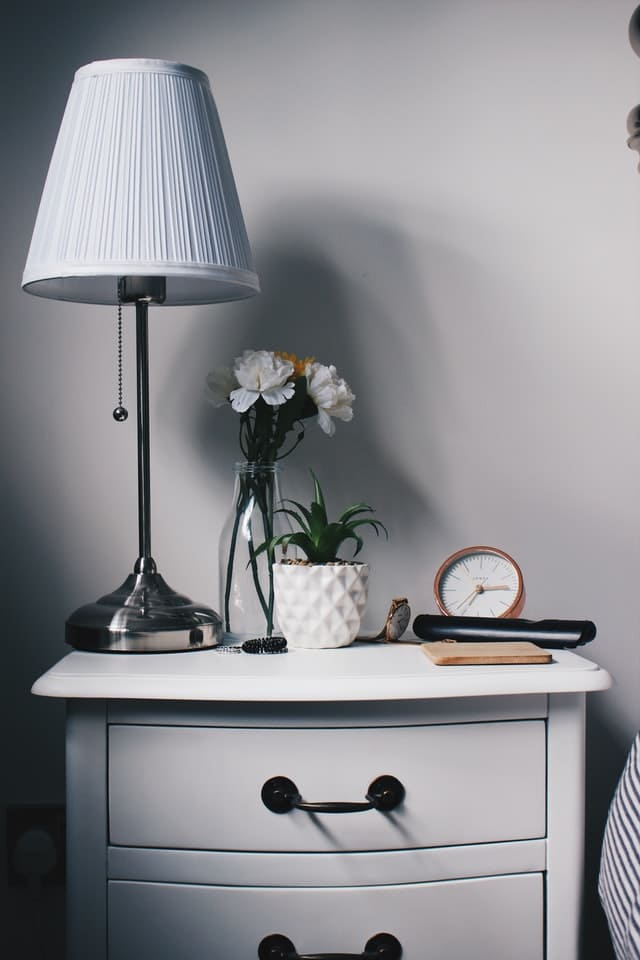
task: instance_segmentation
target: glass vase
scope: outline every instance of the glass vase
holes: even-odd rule
[[[233,638],[241,641],[254,637],[271,637],[274,632],[273,554],[266,550],[256,556],[256,551],[261,544],[273,536],[286,531],[287,526],[281,522],[282,515],[274,514],[281,502],[280,481],[280,467],[276,464],[243,462],[234,464],[235,478],[231,509],[222,529],[219,544],[220,598],[219,607],[225,632]]]

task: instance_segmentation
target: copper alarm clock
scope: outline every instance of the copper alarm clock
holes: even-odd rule
[[[444,561],[438,570],[434,582],[434,591],[436,603],[443,614],[450,616],[488,617],[518,617],[524,607],[525,593],[522,572],[514,559],[502,550],[487,546],[473,546],[459,550]]]

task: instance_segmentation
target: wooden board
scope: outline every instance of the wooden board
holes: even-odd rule
[[[464,642],[436,641],[421,644],[422,651],[437,665],[516,664],[549,663],[552,659],[551,653],[528,641],[508,641]]]

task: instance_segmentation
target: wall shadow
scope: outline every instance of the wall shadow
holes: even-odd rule
[[[388,545],[369,537],[362,552],[372,554],[382,563],[434,535],[441,523],[427,492],[441,483],[436,440],[440,367],[436,334],[432,331],[422,281],[409,253],[410,243],[388,222],[363,215],[332,198],[308,198],[303,209],[292,207],[266,218],[266,228],[253,244],[262,291],[259,297],[235,308],[209,325],[192,329],[167,375],[167,385],[178,376],[184,354],[209,356],[211,367],[228,364],[246,348],[282,349],[335,365],[356,394],[353,422],[336,422],[335,436],[328,438],[313,420],[305,422],[305,439],[284,464],[283,494],[307,499],[310,494],[309,466],[320,476],[331,508],[339,509],[357,499],[370,502],[391,533]],[[202,400],[191,423],[190,449],[222,489],[230,488],[231,466],[238,458],[237,415],[227,408],[215,410]],[[417,483],[415,463],[406,463],[399,452],[409,442],[422,469]],[[403,316],[394,312],[394,303],[402,303]]]

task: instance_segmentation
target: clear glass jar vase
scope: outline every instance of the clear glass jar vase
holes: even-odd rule
[[[219,607],[225,632],[239,640],[274,635],[274,626],[273,554],[266,550],[256,556],[257,549],[266,540],[289,529],[282,515],[274,513],[281,504],[280,469],[277,464],[242,462],[234,465],[235,480],[231,508],[222,530],[219,542],[220,600]]]

